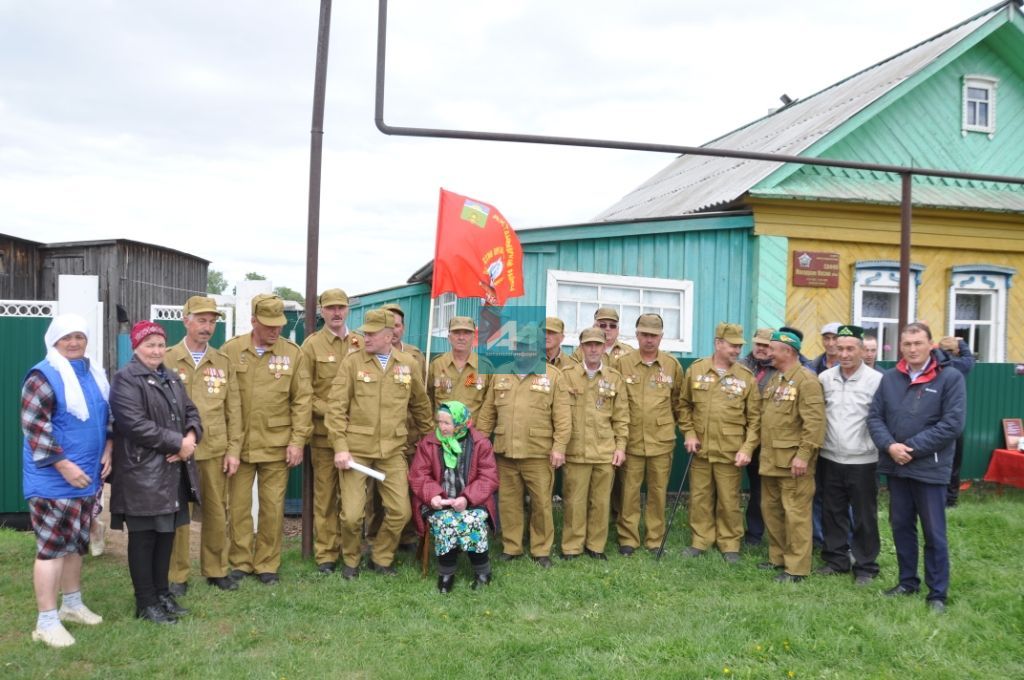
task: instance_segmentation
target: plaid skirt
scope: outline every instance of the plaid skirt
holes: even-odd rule
[[[88,551],[90,531],[93,518],[93,508],[96,502],[96,497],[91,497],[64,499],[52,499],[33,497],[28,499],[31,522],[37,540],[37,559],[46,560],[55,559],[71,554],[85,555]]]

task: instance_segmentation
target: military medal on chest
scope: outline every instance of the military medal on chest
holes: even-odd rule
[[[280,379],[283,373],[288,371],[290,368],[290,357],[282,355],[272,355],[270,360],[269,367],[270,371],[274,374],[275,379]]]
[[[542,375],[534,377],[530,389],[533,391],[549,393],[551,389],[551,382],[547,375]]]
[[[702,391],[710,389],[715,377],[709,374],[702,375],[696,376],[692,386],[693,389]]]
[[[213,367],[206,367],[203,378],[207,388],[208,393],[216,394],[220,392],[220,387],[226,383],[224,371]]]
[[[368,372],[360,370],[357,374],[356,380],[360,382],[367,383],[371,382],[372,378]]]
[[[396,365],[393,370],[393,378],[395,383],[405,385],[409,385],[411,382],[411,368],[408,366]]]

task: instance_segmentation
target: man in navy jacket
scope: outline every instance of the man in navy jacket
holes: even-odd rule
[[[873,399],[867,421],[871,437],[880,450],[878,472],[887,475],[890,494],[890,519],[899,567],[899,583],[885,593],[890,596],[915,594],[919,591],[917,522],[919,518],[924,534],[925,582],[929,589],[927,604],[936,611],[944,611],[949,582],[949,564],[945,509],[946,491],[954,455],[955,441],[963,430],[966,406],[965,382],[962,374],[950,366],[947,355],[932,350],[931,331],[924,323],[911,323],[904,328],[900,336],[901,359],[896,367],[886,372]]]

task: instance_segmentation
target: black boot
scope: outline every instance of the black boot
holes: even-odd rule
[[[167,612],[161,604],[156,604],[137,608],[135,617],[159,624],[177,624],[177,618]]]
[[[183,607],[177,603],[173,595],[168,593],[164,594],[158,594],[160,605],[168,614],[174,617],[178,617],[186,615],[190,613],[189,610]]]
[[[492,576],[490,572],[486,573],[478,574],[477,573],[471,586],[472,590],[477,590],[479,588],[490,585],[492,581]]]
[[[438,577],[437,587],[440,593],[445,594],[450,593],[454,587],[455,577],[454,575],[443,575],[443,574]]]

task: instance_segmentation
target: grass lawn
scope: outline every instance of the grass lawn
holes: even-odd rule
[[[160,627],[135,621],[127,566],[115,557],[87,558],[83,579],[86,602],[107,620],[97,628],[69,627],[79,643],[66,650],[52,650],[29,640],[36,616],[30,576],[35,543],[31,534],[0,530],[0,678],[428,678],[432,677],[855,678],[1024,678],[1024,550],[1024,492],[1008,491],[1003,495],[971,489],[949,515],[952,569],[951,598],[946,616],[932,615],[921,596],[891,600],[880,593],[895,582],[895,555],[887,526],[882,527],[882,579],[862,590],[842,577],[813,577],[800,584],[778,584],[754,565],[766,557],[764,548],[745,552],[741,564],[730,568],[715,554],[687,562],[678,556],[689,534],[681,511],[665,557],[659,564],[647,553],[621,559],[609,545],[609,562],[599,563],[584,557],[545,571],[526,560],[495,564],[495,584],[477,593],[468,588],[468,566],[462,565],[455,592],[445,597],[435,591],[435,574],[421,580],[418,569],[404,564],[393,579],[364,572],[356,582],[315,575],[313,565],[301,561],[297,539],[288,539],[280,586],[268,588],[250,579],[236,593],[221,593],[192,576],[192,592],[181,601],[194,613],[176,627]]]

